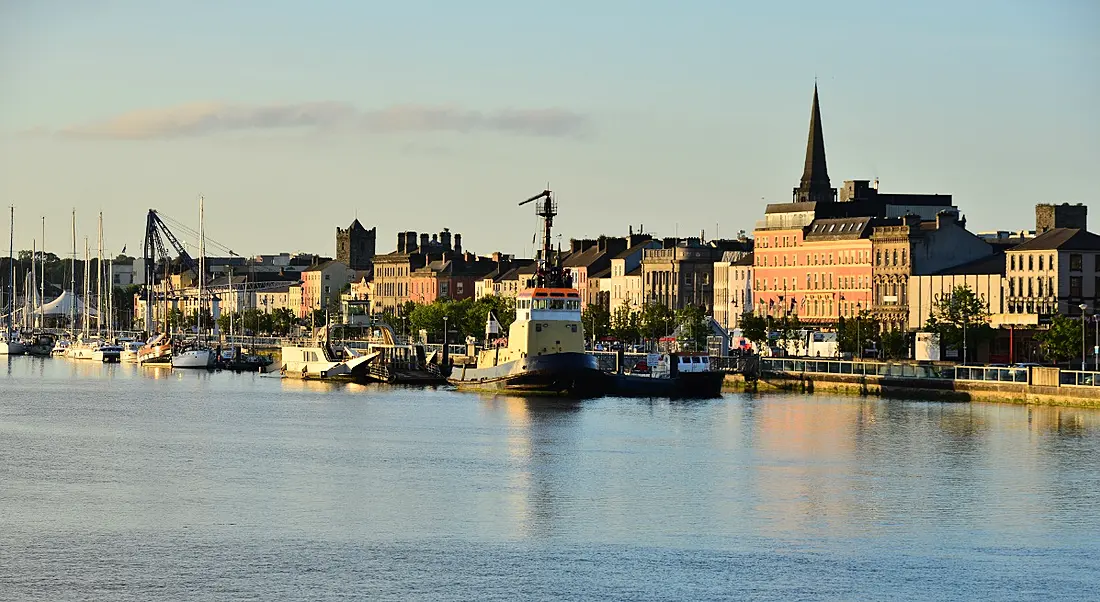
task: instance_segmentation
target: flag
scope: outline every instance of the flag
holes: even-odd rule
[[[490,311],[487,316],[486,331],[487,336],[495,334],[499,334],[501,330],[501,326],[495,317],[492,311]]]

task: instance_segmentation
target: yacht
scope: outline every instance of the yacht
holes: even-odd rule
[[[137,353],[137,361],[141,364],[158,364],[162,365],[171,363],[173,347],[173,343],[169,335],[163,334],[159,334],[147,340],[145,344],[140,347]]]
[[[143,346],[143,344],[139,341],[131,341],[123,341],[121,344],[122,349],[120,355],[120,362],[127,363],[137,363],[139,360],[139,353]]]
[[[70,341],[67,339],[59,339],[54,343],[54,345],[50,352],[52,356],[67,356],[67,350],[70,345]]]
[[[91,360],[105,363],[120,362],[121,354],[123,350],[122,346],[105,342],[102,342],[94,349]]]
[[[7,303],[6,312],[5,331],[0,333],[0,355],[21,355],[26,351],[26,347],[19,340],[13,329],[13,321],[15,310],[15,261],[9,261],[10,269],[10,275],[8,279]],[[9,246],[9,257],[15,258],[13,243],[14,237],[14,205],[11,209],[11,236]]]
[[[202,344],[196,342],[178,349],[175,349],[171,358],[171,365],[174,369],[178,368],[183,369],[213,369],[217,358],[214,350]]]

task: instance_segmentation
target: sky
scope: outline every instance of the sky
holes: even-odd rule
[[[868,0],[743,2],[734,0],[654,1],[334,1],[0,0],[0,197],[16,209],[16,249],[41,245],[41,217],[46,217],[46,248],[61,255],[71,249],[70,214],[75,207],[81,255],[85,235],[95,244],[97,214],[102,210],[106,251],[140,254],[146,213],[151,208],[197,229],[199,197],[204,197],[209,254],[223,245],[242,255],[284,252],[335,253],[335,229],[356,220],[378,229],[378,253],[393,251],[398,230],[460,232],[466,249],[485,254],[498,250],[530,256],[538,218],[520,201],[551,185],[561,206],[555,232],[568,238],[626,234],[629,225],[662,236],[731,236],[754,227],[768,202],[787,202],[801,175],[813,87],[818,84],[831,183],[878,177],[884,192],[953,194],[972,231],[1033,229],[1036,202],[1083,202],[1096,209],[1100,154],[1100,4],[1093,0],[967,0],[884,3]]]

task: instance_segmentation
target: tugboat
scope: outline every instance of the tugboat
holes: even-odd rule
[[[543,236],[535,287],[518,293],[516,303],[516,319],[510,326],[506,346],[481,350],[476,357],[476,362],[450,366],[444,357],[444,370],[449,370],[449,382],[461,389],[504,390],[512,392],[566,394],[576,396],[599,395],[607,379],[599,369],[597,357],[585,353],[580,294],[573,286],[572,276],[560,266],[560,253],[556,260],[551,260],[551,229],[557,206],[549,189],[524,201],[520,205],[537,201],[536,214],[544,220]]]

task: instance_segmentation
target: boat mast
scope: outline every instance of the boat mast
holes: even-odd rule
[[[205,250],[204,227],[204,197],[200,196],[199,215],[199,251],[198,298],[198,316],[197,321],[199,328],[199,332],[205,342],[205,334],[203,322],[203,283],[205,272]]]
[[[77,245],[75,221],[75,209],[72,210],[72,252],[70,266],[70,313],[69,327],[71,339],[75,334],[75,329],[76,325],[75,318],[75,264],[77,256]]]
[[[82,333],[87,340],[89,333],[89,322],[87,314],[87,300],[90,295],[90,250],[88,237],[86,235],[85,240],[85,254],[83,278],[83,285],[84,293],[82,303],[83,308],[82,315]]]
[[[102,333],[103,327],[103,284],[102,280],[103,272],[103,242],[102,219],[102,212],[100,212],[98,217],[97,252],[98,252],[96,277],[97,291],[97,302],[96,306],[97,310],[96,323],[97,333]]]
[[[45,302],[46,268],[45,219],[43,215],[42,220],[42,236],[43,244],[41,256],[41,276],[39,302],[39,307],[44,306]],[[44,312],[38,320],[38,324],[43,327],[46,325]]]
[[[23,328],[28,329],[33,328],[31,308],[38,289],[36,275],[36,263],[35,258],[37,254],[37,241],[32,239],[32,248],[31,263],[27,278],[25,279],[24,294]]]
[[[108,309],[108,313],[107,328],[109,337],[113,337],[114,333],[113,293],[113,260],[108,259],[108,301],[107,305]]]
[[[14,310],[15,284],[14,286],[15,270],[14,239],[14,204],[10,208],[10,227],[9,250],[9,266],[10,270],[9,283],[9,296],[8,301],[9,309],[6,322],[7,342],[11,343],[13,339],[13,333],[12,322]]]

